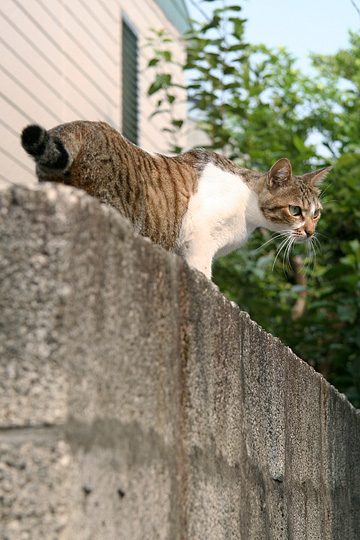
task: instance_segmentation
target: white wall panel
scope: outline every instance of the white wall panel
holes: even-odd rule
[[[166,28],[176,41],[174,52],[180,60],[184,56],[179,34],[153,0],[28,0],[0,0],[0,176],[14,182],[34,182],[32,159],[26,156],[19,143],[19,135],[24,126],[30,122],[35,122],[50,128],[58,123],[78,119],[105,120],[119,130],[121,126],[121,20],[124,15],[137,32],[139,43],[139,100],[140,144],[152,151],[168,151],[168,138],[161,130],[169,121],[160,115],[150,120],[158,98],[147,97],[147,90],[154,77],[154,71],[146,68],[152,52],[144,47],[151,28]],[[182,71],[174,69],[179,81],[183,79]],[[181,106],[181,114],[185,114],[185,106]]]

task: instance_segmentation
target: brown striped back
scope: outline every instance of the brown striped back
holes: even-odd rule
[[[198,176],[198,172],[195,167],[196,157],[186,154],[174,157],[148,153],[130,142],[108,124],[101,122],[76,121],[58,126],[50,130],[49,135],[56,136],[63,142],[71,157],[71,165],[65,174],[54,174],[37,168],[39,179],[60,182],[80,188],[104,202],[113,206],[133,223],[135,230],[168,249],[175,249],[182,219],[188,206],[189,199],[196,189]]]

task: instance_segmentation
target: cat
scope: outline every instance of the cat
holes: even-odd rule
[[[255,229],[261,227],[277,233],[290,246],[295,242],[305,242],[313,237],[322,207],[319,198],[319,185],[331,168],[327,167],[299,176],[293,175],[290,161],[286,158],[279,159],[266,173],[242,168],[218,153],[201,150],[192,150],[176,156],[149,153],[130,142],[105,122],[75,121],[46,130],[38,125],[26,126],[21,135],[22,147],[35,159],[38,181],[53,181],[83,189],[89,194],[114,207],[131,222],[135,230],[163,247],[184,257],[188,264],[203,273],[210,279],[213,260],[240,247]]]

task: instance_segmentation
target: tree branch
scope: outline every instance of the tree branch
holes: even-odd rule
[[[353,6],[357,12],[360,17],[360,9],[355,2],[355,0],[350,0]]]
[[[195,9],[197,9],[206,22],[210,22],[211,19],[205,11],[199,5],[197,1],[193,0],[189,0]]]
[[[330,142],[324,142],[322,143],[331,153],[333,158],[336,158],[337,157],[335,151],[334,151],[329,143]]]

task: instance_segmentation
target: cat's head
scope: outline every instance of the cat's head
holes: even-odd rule
[[[313,237],[317,223],[320,218],[322,206],[320,200],[320,193],[319,186],[332,167],[327,167],[299,176],[293,175],[290,160],[283,158],[274,164],[266,176],[263,187],[259,195],[259,205],[267,224],[267,228],[273,231],[280,232],[286,231],[295,242],[303,242]]]

